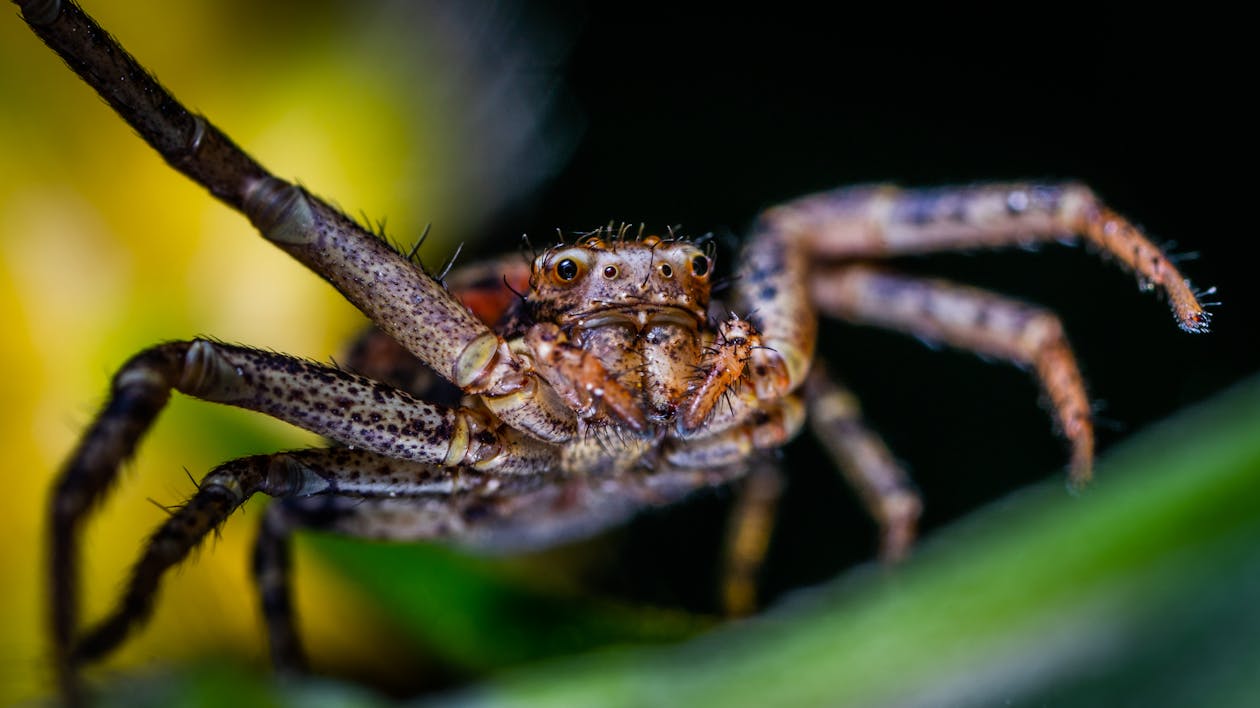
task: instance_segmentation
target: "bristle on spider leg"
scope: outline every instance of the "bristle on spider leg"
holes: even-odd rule
[[[420,263],[417,259],[418,252],[427,238],[430,232],[432,224],[430,223],[425,225],[420,235],[408,251],[406,255],[406,260],[420,265]]]
[[[177,512],[180,506],[169,506],[163,504],[152,497],[146,497],[146,501],[165,513],[169,516],[174,516]]]
[[[439,275],[436,276],[436,280],[444,284],[445,279],[455,264],[462,251],[464,245],[462,241],[457,246],[453,254],[444,266]]]
[[[1214,307],[1218,307],[1223,303],[1220,301],[1204,301],[1203,298],[1213,296],[1217,294],[1217,286],[1212,286],[1202,290],[1195,290],[1194,295],[1196,299],[1202,307],[1207,308]],[[1211,313],[1208,313],[1210,318]]]

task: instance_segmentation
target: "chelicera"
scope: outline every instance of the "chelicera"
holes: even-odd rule
[[[50,522],[53,647],[63,692],[78,697],[78,668],[114,649],[149,615],[160,579],[245,501],[259,492],[272,497],[256,548],[255,567],[272,656],[279,668],[298,669],[305,664],[289,599],[289,543],[293,531],[313,526],[362,537],[435,541],[497,550],[545,546],[597,532],[645,508],[679,500],[698,489],[740,482],[742,494],[731,538],[723,600],[733,614],[755,606],[754,581],[779,485],[768,455],[810,425],[881,527],[883,557],[901,559],[911,546],[921,502],[883,443],[863,424],[855,399],[815,363],[819,316],[886,327],[1029,367],[1044,387],[1055,422],[1071,445],[1070,480],[1081,485],[1091,478],[1093,434],[1085,387],[1058,319],[1046,310],[972,288],[896,273],[873,263],[897,255],[965,248],[1010,246],[1080,237],[1165,294],[1181,329],[1204,333],[1210,320],[1194,289],[1158,247],[1082,185],[1018,183],[912,190],[880,186],[836,189],[767,210],[751,229],[727,300],[713,299],[714,255],[688,239],[609,227],[548,248],[529,261],[513,256],[458,269],[442,282],[326,202],[268,172],[201,116],[189,113],[88,17],[71,3],[19,2],[29,25],[173,166],[250,220],[264,237],[328,281],[374,322],[341,366],[319,364],[274,352],[202,339],[162,344],[137,354],[116,373],[108,401],[64,467],[53,493]],[[151,538],[115,611],[85,632],[79,624],[77,572],[80,528],[174,391],[271,415],[328,438],[330,447],[232,459],[204,475],[196,492]]]

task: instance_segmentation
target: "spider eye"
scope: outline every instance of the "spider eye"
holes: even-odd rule
[[[671,278],[673,274],[672,267],[668,264],[661,264],[660,269],[661,275],[665,278]]]
[[[577,277],[579,269],[577,263],[571,259],[567,258],[562,260],[556,265],[555,272],[558,278],[563,281],[571,281]]]
[[[609,265],[604,268],[603,274],[606,279],[615,279],[618,274],[618,270],[616,266]]]
[[[697,277],[703,277],[709,272],[709,261],[707,257],[702,255],[697,255],[692,258],[691,264],[693,275]]]

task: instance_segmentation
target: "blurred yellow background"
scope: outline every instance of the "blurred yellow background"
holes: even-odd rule
[[[4,319],[0,388],[4,419],[0,434],[6,469],[0,514],[0,705],[47,693],[51,676],[45,657],[44,519],[48,488],[62,461],[103,400],[111,374],[133,353],[163,340],[205,335],[328,361],[363,321],[330,287],[258,237],[244,220],[168,167],[8,11],[0,25],[0,309]],[[197,1],[176,3],[96,3],[87,9],[192,109],[201,111],[269,168],[333,199],[349,213],[388,218],[391,236],[406,242],[429,221],[437,225],[435,254],[460,236],[462,205],[441,181],[448,133],[416,65],[402,66],[374,44],[359,6]],[[83,618],[98,618],[114,600],[144,538],[162,521],[164,513],[148,501],[177,505],[192,492],[194,479],[229,457],[315,443],[314,438],[251,414],[176,397],[85,532]],[[164,583],[153,621],[105,664],[114,669],[214,651],[263,660],[265,645],[247,568],[260,502],[231,518],[221,535]],[[349,661],[374,639],[352,627],[364,617],[347,588],[300,553],[299,610],[317,662]]]

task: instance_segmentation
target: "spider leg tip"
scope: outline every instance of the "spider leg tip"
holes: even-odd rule
[[[1204,311],[1198,311],[1178,319],[1179,328],[1188,333],[1195,334],[1205,334],[1209,332],[1212,317],[1210,312]]]
[[[1074,497],[1080,497],[1087,493],[1092,485],[1093,475],[1091,469],[1073,469],[1070,473],[1066,485],[1067,490],[1070,495]]]

